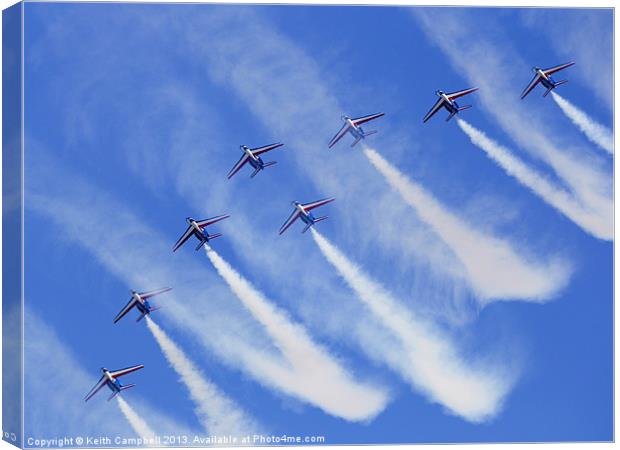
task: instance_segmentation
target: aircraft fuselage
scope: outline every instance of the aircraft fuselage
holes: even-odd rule
[[[459,107],[456,101],[450,99],[444,92],[438,90],[437,95],[440,97],[444,100],[443,105],[443,106],[450,114],[454,114],[458,113],[459,109]]]
[[[300,212],[300,217],[302,221],[308,225],[312,225],[315,223],[315,219],[311,212],[305,210],[299,203],[295,202],[294,204],[295,208],[299,210]]]
[[[192,228],[193,228],[194,232],[194,236],[201,241],[209,242],[210,237],[207,231],[200,228],[200,227],[194,219],[190,218],[186,219]]]
[[[241,147],[244,153],[248,154],[248,161],[253,168],[255,169],[259,169],[259,170],[264,168],[264,163],[262,159],[258,156],[254,155],[250,148],[244,145],[241,146]]]
[[[351,135],[357,140],[363,139],[365,136],[365,134],[361,126],[356,126],[350,118],[346,116],[343,116],[343,120],[348,126],[348,130]]]
[[[546,75],[543,70],[539,68],[535,68],[534,72],[540,76],[540,82],[546,89],[551,90],[556,87],[556,83],[550,75]]]
[[[111,391],[115,393],[119,393],[121,391],[121,387],[122,387],[119,381],[113,377],[112,376],[108,370],[104,368],[101,369],[103,373],[106,378],[106,385]]]

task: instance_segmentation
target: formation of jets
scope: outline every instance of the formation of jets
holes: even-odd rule
[[[248,163],[254,169],[249,178],[253,178],[261,171],[276,164],[276,161],[264,162],[260,156],[284,145],[281,143],[276,143],[252,149],[245,145],[241,145],[242,156],[229,172],[226,178],[230,179]],[[196,220],[190,217],[186,218],[188,227],[173,247],[173,253],[193,236],[199,241],[196,252],[212,239],[222,236],[221,233],[208,234],[206,227],[229,217],[229,215],[221,215],[202,220]],[[293,211],[279,230],[280,236],[299,219],[305,223],[302,234],[317,223],[327,219],[327,216],[315,217],[310,211],[334,201],[332,197],[308,203],[292,202]],[[348,133],[355,139],[350,147],[378,131],[364,131],[361,125],[383,116],[382,112],[354,118],[342,116],[344,124],[330,141],[327,147],[331,148]],[[102,375],[98,382],[85,397],[85,401],[89,401],[102,387],[107,386],[112,392],[108,400],[112,399],[123,391],[135,386],[135,384],[122,385],[117,378],[144,368],[143,364],[114,371],[102,368]],[[131,291],[131,298],[114,319],[114,323],[118,322],[134,308],[139,312],[138,321],[160,308],[149,303],[149,298],[168,292],[172,288],[167,287],[147,292]],[[424,124],[442,108],[449,113],[446,122],[463,110],[470,109],[472,105],[458,106],[456,99],[472,93],[479,89],[475,87],[449,93],[437,89],[436,94],[439,98],[423,119]],[[555,81],[550,75],[576,64],[573,62],[563,64],[545,69],[533,67],[534,77],[521,94],[521,99],[525,98],[539,83],[546,88],[544,98],[554,89],[567,82],[567,80]]]

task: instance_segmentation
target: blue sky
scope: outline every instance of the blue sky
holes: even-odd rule
[[[81,399],[98,377],[98,368],[144,363],[147,368],[131,378],[139,385],[125,397],[155,431],[207,432],[195,413],[196,405],[145,326],[126,319],[114,327],[111,320],[127,300],[129,289],[146,290],[168,285],[175,289],[161,298],[153,318],[217,389],[266,433],[326,436],[327,443],[611,440],[612,436],[612,329],[611,156],[589,141],[540,87],[521,102],[518,95],[531,78],[530,68],[576,60],[558,93],[607,128],[612,122],[611,82],[612,10],[421,9],[366,7],[73,4],[25,4],[25,39],[26,329],[34,349],[26,351],[26,435],[44,436],[52,430],[41,418],[41,407],[71,409],[58,426],[97,433],[133,433],[114,405],[99,398],[85,406]],[[524,185],[481,152],[455,122],[444,123],[443,112],[423,126],[421,119],[434,102],[434,90],[456,91],[473,84],[482,88],[466,100],[474,105],[461,118],[505,148],[563,195],[546,197]],[[309,201],[335,195],[318,230],[362,271],[356,281],[377,288],[368,300],[339,275],[309,235],[294,227],[281,237],[276,235],[293,199]],[[212,246],[236,273],[253,284],[239,295],[200,251],[170,252],[189,215],[200,218],[225,213],[232,217],[214,227],[225,235]],[[346,140],[330,151],[326,144],[338,128],[341,114],[357,116],[378,111],[387,113],[372,126],[380,131],[361,148],[350,149]],[[238,145],[258,146],[280,141],[286,145],[269,155],[279,163],[250,181],[245,170],[227,181],[225,175],[239,157]],[[49,391],[41,386],[42,368],[54,366],[65,382],[80,373],[67,389]],[[374,150],[404,177],[400,192],[373,165]],[[370,306],[379,296],[403,314],[381,315]],[[48,343],[62,359],[36,350],[39,341]],[[597,39],[597,52],[589,52],[582,42]],[[590,77],[595,64],[601,80]]]

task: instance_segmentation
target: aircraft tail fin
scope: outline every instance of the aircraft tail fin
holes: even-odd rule
[[[458,108],[459,113],[460,111],[468,109],[472,107],[472,105],[465,105],[463,106]]]
[[[121,391],[124,391],[128,389],[132,388],[136,386],[136,384],[127,384],[129,385],[125,385],[121,386]]]
[[[141,313],[141,314],[136,320],[136,322],[140,322],[146,315],[146,313]]]
[[[307,232],[310,227],[312,227],[313,224],[307,224],[302,231],[302,233],[303,233]]]
[[[370,130],[372,131],[364,131],[364,137],[366,137],[377,133],[379,131],[375,130]]]
[[[362,136],[358,136],[358,138],[357,136],[355,140],[351,145],[351,147],[354,147],[362,138]]]
[[[315,223],[323,221],[329,218],[327,217],[329,216],[323,216],[316,218],[314,221]]]
[[[115,391],[108,397],[107,402],[108,400],[108,402],[112,400],[112,399],[117,396],[119,392]]]
[[[458,111],[453,111],[455,112],[451,112],[447,118],[446,117],[446,122],[450,121]]]
[[[264,163],[262,167],[260,167],[256,168],[250,176],[250,178],[254,178],[261,170],[274,165],[278,163],[275,161],[270,162]]]
[[[195,249],[195,251],[197,251],[201,249],[207,242],[206,238],[200,241],[200,242]],[[213,237],[212,235],[211,237]]]
[[[544,94],[543,93],[543,97],[546,97],[551,91],[559,86],[568,82],[568,80],[560,80],[562,81],[555,82],[555,83],[552,87],[548,88]]]

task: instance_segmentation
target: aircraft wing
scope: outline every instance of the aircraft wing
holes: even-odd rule
[[[424,124],[426,122],[441,109],[445,100],[443,97],[442,97],[437,100],[437,101],[425,116],[423,120]]]
[[[167,287],[159,289],[143,293],[139,293],[139,296],[144,299],[148,299],[149,298],[169,291],[173,289],[171,288]]]
[[[283,146],[285,144],[279,143],[275,143],[269,145],[249,150],[256,156],[265,153],[279,147]]]
[[[173,253],[175,251],[180,247],[193,235],[195,230],[190,226],[189,226],[183,235],[179,239],[175,245],[173,249]]]
[[[96,394],[100,389],[106,385],[106,380],[105,376],[102,376],[98,382],[96,384],[89,392],[85,397],[84,401],[86,402]]]
[[[345,123],[335,136],[332,139],[328,145],[329,148],[331,148],[348,132],[349,128],[349,127],[348,123]]]
[[[368,115],[362,117],[356,118],[351,120],[355,126],[358,126],[362,124],[370,121],[380,117],[384,115],[384,113],[378,113],[374,114]]]
[[[116,323],[126,315],[136,304],[137,300],[132,296],[130,300],[126,305],[118,314],[114,319],[114,323]]]
[[[564,69],[574,65],[576,63],[572,62],[567,63],[563,64],[557,66],[546,69],[543,69],[543,71],[547,76]]]
[[[227,177],[229,179],[233,176],[247,163],[249,159],[249,156],[245,151],[239,160],[233,167],[228,174]]]
[[[141,364],[142,365],[138,365],[130,367],[129,367],[112,372],[110,372],[110,374],[113,378],[117,378],[141,369],[145,366]]]
[[[478,88],[471,88],[447,94],[446,94],[449,99],[452,100],[463,96],[469,94],[478,90]]]
[[[299,217],[300,216],[300,212],[296,207],[295,209],[286,221],[282,226],[279,231],[280,235],[284,233]]]
[[[538,83],[540,80],[540,75],[537,73],[528,85],[524,90],[521,95],[521,99],[525,98],[525,96],[529,94],[532,90]]]
[[[219,215],[221,216],[216,216],[211,218],[196,222],[198,226],[202,229],[206,227],[207,226],[225,219],[230,217],[230,215]]]
[[[325,199],[324,199],[309,203],[300,205],[302,206],[304,210],[309,211],[315,208],[319,207],[323,205],[331,202],[335,200],[335,198],[327,198]]]

